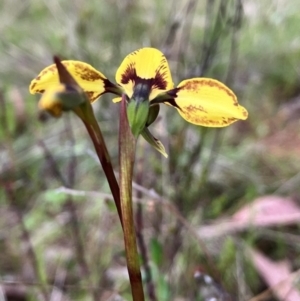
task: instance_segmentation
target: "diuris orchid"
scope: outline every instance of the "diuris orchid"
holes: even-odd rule
[[[184,80],[175,88],[172,79],[168,63],[163,53],[154,48],[142,48],[127,55],[118,69],[115,77],[117,84],[111,82],[100,72],[85,62],[67,60],[62,62],[78,84],[87,94],[91,102],[96,101],[101,95],[109,92],[120,96],[125,93],[128,102],[127,113],[132,131],[135,136],[142,134],[145,139],[157,149],[165,155],[164,149],[160,142],[150,134],[148,127],[157,117],[159,110],[159,104],[163,103],[174,107],[183,118],[189,122],[198,125],[209,127],[225,127],[240,119],[245,120],[248,115],[247,110],[239,104],[235,95],[227,86],[217,80],[209,78],[195,78]],[[54,86],[60,84],[56,65],[47,66],[30,84],[30,93],[42,93]],[[112,100],[116,102],[121,101],[121,96]]]

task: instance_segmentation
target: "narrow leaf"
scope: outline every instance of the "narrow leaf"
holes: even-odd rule
[[[149,128],[144,128],[141,134],[146,141],[151,145],[159,152],[164,156],[167,158],[168,156],[162,143],[156,138],[152,135],[148,129]]]

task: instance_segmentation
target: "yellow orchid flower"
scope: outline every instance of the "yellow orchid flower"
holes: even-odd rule
[[[148,127],[157,117],[159,110],[159,104],[163,103],[174,107],[183,118],[189,122],[198,125],[209,127],[225,127],[236,121],[247,119],[248,111],[238,103],[236,95],[224,84],[214,79],[208,78],[193,78],[182,81],[178,86],[174,87],[168,63],[163,53],[154,48],[143,48],[135,51],[126,56],[116,73],[115,79],[117,84],[113,83],[100,72],[90,65],[80,61],[67,60],[62,62],[75,81],[86,93],[91,103],[95,101],[102,95],[106,93],[112,93],[119,96],[112,101],[117,102],[121,100],[121,96],[125,93],[128,103],[128,108],[127,112],[132,131],[135,136],[142,134],[145,139],[159,151],[167,157],[163,145],[149,132]],[[43,93],[60,83],[57,68],[55,64],[45,68],[30,84],[30,94]]]
[[[193,78],[182,81],[178,86],[174,88],[168,63],[163,53],[154,48],[142,48],[127,55],[116,72],[116,79],[117,85],[108,80],[103,74],[88,64],[80,61],[61,61],[79,85],[87,94],[91,102],[97,100],[102,94],[110,92],[121,96],[124,92],[129,99],[142,95],[143,98],[147,98],[151,106],[163,103],[173,106],[185,120],[194,124],[209,127],[224,127],[229,125],[238,120],[245,120],[248,115],[247,111],[244,107],[240,106],[234,93],[226,86],[222,83],[214,79],[208,78]],[[31,93],[42,93],[53,85],[59,83],[58,73],[55,64],[45,68],[31,83],[30,88]],[[118,98],[114,102],[122,99]]]
[[[39,109],[46,111],[55,117],[60,117],[64,111],[74,111],[83,121],[87,121],[89,118],[92,110],[91,105],[89,99],[87,95],[81,88],[73,78],[71,74],[67,70],[58,57],[54,56],[55,72],[57,72],[58,82],[55,82],[47,87],[47,88],[40,99],[38,105]]]

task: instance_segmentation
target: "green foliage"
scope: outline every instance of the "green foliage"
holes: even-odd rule
[[[150,250],[151,257],[156,266],[158,267],[162,264],[163,256],[163,247],[159,241],[158,242],[157,238],[152,238],[150,242],[149,250]]]
[[[233,269],[235,265],[236,255],[236,247],[234,242],[232,238],[228,236],[225,240],[221,250],[218,265],[221,272],[222,270],[222,281],[228,285],[226,286],[228,286],[232,285],[233,281],[233,276],[234,274],[232,269]]]

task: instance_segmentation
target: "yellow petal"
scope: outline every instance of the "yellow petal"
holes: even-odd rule
[[[60,117],[62,113],[63,109],[63,106],[61,101],[58,96],[58,94],[66,91],[66,88],[64,84],[58,84],[52,86],[46,90],[46,91],[41,98],[38,104],[39,109],[41,110],[48,111],[52,116],[56,117]]]
[[[193,78],[181,82],[178,87],[170,91],[169,94],[173,96],[179,113],[184,119],[193,124],[211,127],[225,127],[240,119],[243,120],[247,119],[248,113],[244,107],[240,106],[234,93],[226,86],[222,83],[216,80],[208,78]]]
[[[153,100],[159,93],[169,90],[173,88],[173,84],[171,75],[168,63],[163,53],[158,50],[154,48],[143,48],[133,52],[126,56],[126,57],[121,64],[116,73],[116,82],[124,88],[125,92],[130,99],[132,97],[134,88],[136,84],[141,83],[148,84],[151,90],[149,97],[149,101]]]
[[[72,110],[75,112],[80,107],[86,103],[90,106],[89,101],[86,96],[84,92],[77,86],[73,86],[65,84],[60,83],[52,86],[47,89],[43,94],[40,99],[39,104],[38,102],[39,109],[47,111],[51,114],[56,117],[60,117],[63,111],[68,111]]]
[[[101,95],[106,92],[110,92],[112,88],[115,88],[115,85],[110,82],[102,73],[98,71],[90,65],[86,63],[79,61],[74,61],[68,60],[66,61],[62,61],[63,64],[76,81],[81,88],[86,92],[91,102],[95,101]],[[59,83],[58,71],[55,64],[52,64],[41,71],[39,75],[31,82],[29,90],[31,94],[42,93],[50,87]]]

